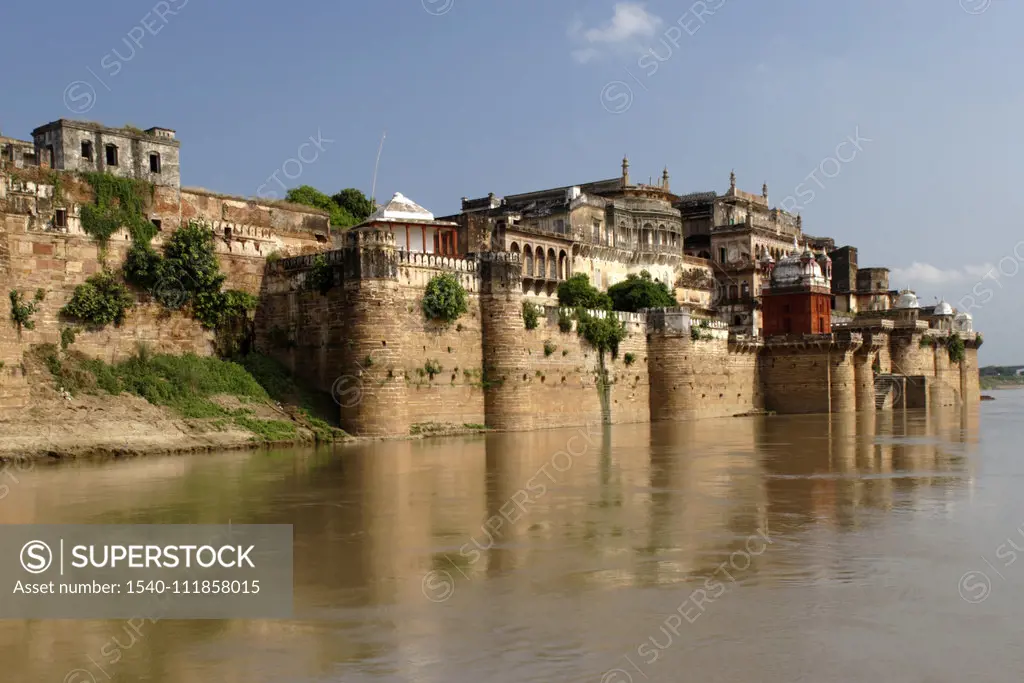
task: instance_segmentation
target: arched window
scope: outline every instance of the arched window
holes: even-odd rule
[[[559,252],[559,279],[564,280],[568,279],[568,260],[566,252],[564,250]]]
[[[548,279],[554,280],[558,280],[558,264],[556,255],[553,249],[549,248],[547,255],[548,267]]]
[[[536,263],[536,273],[537,277],[543,279],[545,276],[545,265],[544,252],[542,247],[537,247],[534,256]]]
[[[749,284],[746,282],[741,283],[741,296],[744,298],[749,298],[750,292]]]
[[[524,274],[529,277],[533,277],[534,273],[534,264],[532,251],[530,245],[526,245],[524,251]]]
[[[734,326],[740,326],[744,325],[742,316],[738,315],[734,317],[734,321],[733,322]]]
[[[737,289],[736,285],[730,285],[729,290],[729,297],[732,301],[733,300],[737,299]]]

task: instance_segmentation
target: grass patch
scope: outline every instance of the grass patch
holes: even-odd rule
[[[155,355],[141,345],[134,356],[113,366],[74,351],[61,355],[53,343],[33,347],[30,353],[48,368],[58,385],[72,394],[131,394],[142,397],[154,405],[168,408],[186,419],[214,419],[214,429],[225,429],[228,420],[266,442],[291,441],[298,437],[298,426],[311,430],[318,441],[331,442],[346,436],[344,432],[311,413],[323,399],[315,393],[299,387],[281,365],[268,358],[252,354],[235,362],[211,357],[159,355]],[[246,404],[279,402],[299,405],[293,421],[257,419],[249,410],[227,410],[212,399],[223,395],[232,396]]]

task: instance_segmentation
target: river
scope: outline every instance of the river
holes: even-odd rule
[[[1024,611],[1024,562],[1016,566],[1016,547],[1024,548],[1023,392],[1004,391],[973,409],[875,415],[754,417],[363,444],[335,449],[237,453],[39,466],[10,477],[0,511],[2,523],[293,523],[295,616],[291,621],[165,621],[130,630],[123,621],[0,621],[0,679],[15,682],[87,683],[113,681],[250,683],[513,682],[759,681],[763,683],[813,681],[911,683],[1011,680],[1024,669],[1019,623]]]

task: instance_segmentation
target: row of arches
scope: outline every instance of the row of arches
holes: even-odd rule
[[[548,248],[546,252],[542,246],[534,246],[527,244],[521,249],[517,242],[512,242],[510,246],[511,253],[520,254],[522,260],[524,277],[553,280],[566,280],[569,276],[569,259],[565,250],[560,250],[557,254],[553,248]]]

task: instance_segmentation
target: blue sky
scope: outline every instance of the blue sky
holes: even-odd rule
[[[246,196],[281,190],[270,176],[331,191],[354,185],[369,193],[379,137],[388,130],[376,193],[380,199],[399,190],[439,214],[455,212],[461,197],[511,193],[617,176],[623,154],[629,154],[634,179],[658,175],[666,164],[677,192],[726,189],[733,168],[741,188],[756,192],[767,181],[773,202],[799,209],[807,232],[859,247],[861,266],[890,265],[895,285],[914,287],[926,303],[938,296],[969,307],[986,336],[983,363],[1024,363],[1021,296],[1024,292],[1024,157],[1024,93],[1019,85],[1024,5],[1006,0],[859,0],[852,2],[734,0],[619,2],[612,0],[418,0],[250,2],[199,0],[72,2],[53,0],[43,21],[32,3],[7,3],[0,16],[3,97],[0,131],[26,139],[34,126],[62,117],[175,128],[182,142],[183,183]],[[302,150],[307,163],[285,165],[312,136],[322,144]]]

